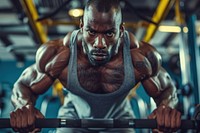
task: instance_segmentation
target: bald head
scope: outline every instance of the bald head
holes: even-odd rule
[[[91,6],[91,5],[95,7],[99,12],[103,12],[107,13],[108,12],[112,9],[114,8],[117,12],[121,12],[121,10],[120,5],[118,0],[88,0],[87,4],[86,5],[85,9],[88,10],[89,6]]]
[[[84,13],[84,15],[85,13],[84,18],[86,14],[87,16],[88,11],[92,8],[89,7],[91,7],[97,11],[98,12],[103,13],[107,13],[112,12],[116,14],[115,16],[117,17],[115,19],[119,22],[121,23],[122,21],[122,16],[120,4],[118,0],[88,0],[87,4],[86,4]]]

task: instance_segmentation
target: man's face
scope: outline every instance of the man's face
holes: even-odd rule
[[[96,9],[91,6],[87,9],[89,10],[85,12],[83,23],[82,21],[81,26],[83,34],[83,49],[85,54],[87,54],[89,60],[92,65],[97,66],[102,65],[106,63],[110,60],[112,56],[118,53],[118,49],[120,44],[120,37],[122,33],[123,29],[121,23],[121,18],[121,14],[116,13],[114,9],[110,11],[107,13],[98,12]],[[120,15],[120,16],[116,16],[119,15]]]

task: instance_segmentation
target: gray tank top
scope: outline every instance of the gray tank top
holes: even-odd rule
[[[124,74],[125,74],[123,83],[122,84],[119,89],[114,92],[106,94],[98,94],[92,93],[82,88],[79,82],[77,74],[77,49],[76,38],[78,34],[79,30],[76,30],[72,32],[70,46],[70,58],[68,66],[68,84],[67,88],[71,94],[72,93],[74,95],[79,97],[87,102],[90,107],[91,111],[91,117],[96,118],[104,118],[113,117],[118,114],[123,112],[124,108],[127,104],[127,100],[126,97],[130,91],[135,85],[134,69],[133,68],[130,52],[130,41],[129,36],[127,31],[125,31],[124,38],[123,56],[124,62]]]

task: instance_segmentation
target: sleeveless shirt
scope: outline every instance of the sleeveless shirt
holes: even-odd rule
[[[67,89],[72,100],[73,99],[74,104],[81,102],[80,106],[82,106],[82,103],[86,103],[90,113],[88,117],[95,118],[109,118],[114,117],[116,118],[125,115],[127,112],[127,110],[131,110],[128,102],[129,102],[126,97],[130,91],[135,85],[135,79],[133,66],[131,58],[130,49],[130,41],[129,36],[127,31],[124,32],[124,44],[123,49],[124,71],[124,80],[122,84],[119,89],[111,93],[103,94],[96,94],[88,91],[83,88],[80,84],[78,78],[77,67],[77,45],[76,40],[79,30],[76,30],[72,32],[70,40],[70,58],[68,66],[68,80]],[[124,108],[128,105],[128,109]],[[81,113],[80,111],[79,114]]]

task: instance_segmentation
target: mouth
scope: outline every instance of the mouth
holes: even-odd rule
[[[108,55],[105,53],[93,53],[92,55],[93,59],[95,59],[97,61],[102,61],[106,59],[107,59]]]

